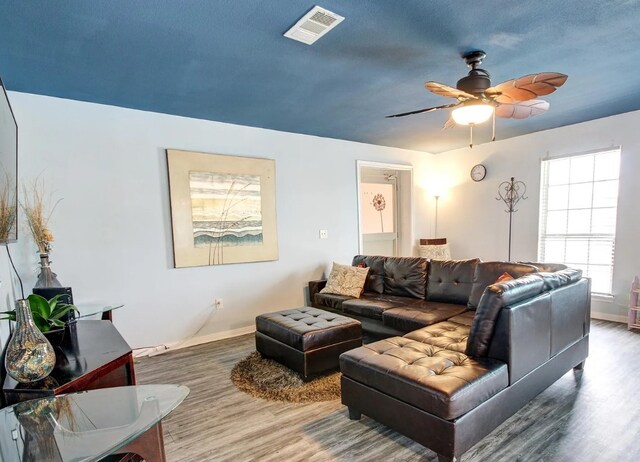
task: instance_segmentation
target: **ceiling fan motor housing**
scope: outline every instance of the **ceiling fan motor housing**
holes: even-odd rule
[[[464,77],[457,82],[457,89],[461,90],[474,95],[478,95],[483,94],[485,90],[491,86],[490,78],[488,73],[481,69],[474,69],[465,77]]]
[[[485,90],[491,86],[490,76],[488,72],[479,68],[483,60],[486,56],[485,52],[481,50],[474,50],[463,54],[462,58],[471,69],[468,75],[457,82],[457,89],[464,91],[471,94],[481,96]]]

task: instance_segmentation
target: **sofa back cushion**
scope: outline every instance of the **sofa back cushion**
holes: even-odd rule
[[[564,264],[556,263],[534,262],[517,262],[523,264],[532,265],[538,268],[539,271],[544,272],[555,272],[567,269],[567,266]]]
[[[576,282],[582,278],[582,270],[576,269],[569,268],[554,272],[538,272],[537,275],[543,279],[544,283],[544,291],[550,291]]]
[[[539,272],[534,265],[506,262],[482,262],[476,266],[470,295],[468,299],[468,308],[474,310],[477,308],[483,293],[486,288],[496,282],[498,278],[506,272],[515,279],[527,274]]]
[[[501,283],[488,286],[475,315],[471,327],[465,353],[470,356],[479,357],[487,356],[494,331],[495,325],[501,310],[505,307],[511,306],[528,299],[535,297],[543,291],[544,283],[542,278],[532,274]]]
[[[480,261],[479,259],[473,259],[469,260],[431,260],[429,264],[427,291],[426,299],[430,301],[435,301],[460,304],[466,304],[469,298],[472,286],[475,269]]]
[[[384,262],[387,257],[379,256],[372,256],[356,255],[353,259],[352,266],[363,266],[369,268],[364,288],[364,292],[371,292],[381,294],[384,292]]]
[[[386,257],[384,260],[384,293],[392,295],[405,296],[424,299],[425,295],[425,288],[427,263],[426,259],[418,257]]]

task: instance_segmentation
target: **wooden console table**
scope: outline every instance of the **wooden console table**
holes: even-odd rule
[[[132,350],[111,322],[104,320],[81,320],[69,325],[62,344],[56,347],[56,365],[52,373],[45,379],[31,383],[19,383],[7,375],[4,381],[3,390],[5,400],[8,405],[32,399],[88,390],[136,384]]]

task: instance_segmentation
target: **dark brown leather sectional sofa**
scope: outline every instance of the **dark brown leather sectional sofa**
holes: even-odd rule
[[[350,418],[357,419],[363,413],[406,435],[438,453],[440,460],[455,460],[538,394],[572,368],[580,369],[587,356],[590,319],[590,283],[580,271],[553,264],[464,261],[428,261],[417,257],[355,256],[353,265],[365,265],[370,268],[363,296],[356,298],[320,293],[324,281],[310,281],[309,286],[313,306],[359,319],[365,332],[386,338],[343,353],[340,358],[342,377],[342,402],[349,407]],[[514,277],[511,281],[493,284],[505,271]]]

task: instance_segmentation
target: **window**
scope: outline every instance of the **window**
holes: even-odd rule
[[[611,294],[614,256],[620,158],[620,148],[609,150],[558,158],[543,160],[541,168],[541,188],[539,245],[538,256],[540,261],[563,263],[571,267],[583,270],[583,274],[592,279],[592,293]]]

